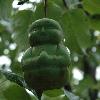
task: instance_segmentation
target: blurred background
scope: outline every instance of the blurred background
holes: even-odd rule
[[[80,100],[100,100],[100,1],[96,0],[48,0],[47,5],[47,17],[58,21],[61,25],[64,32],[65,37],[64,42],[66,46],[70,49],[72,63],[69,70],[70,70],[70,83],[71,91],[77,95],[82,99]],[[32,22],[38,19],[45,17],[44,6],[44,0],[0,0],[0,70],[10,71],[22,76],[23,76],[22,70],[21,67],[21,59],[25,50],[29,47],[28,34],[28,28]],[[13,84],[9,81],[0,73],[0,100],[23,100],[20,98],[27,98],[24,100],[30,100],[33,98],[28,95],[30,94],[28,90],[27,91],[14,84]],[[17,93],[16,91],[20,91],[16,97],[16,99],[12,98],[11,99],[11,95],[13,97],[12,93],[5,92],[8,91],[8,90]],[[20,96],[19,95],[20,93],[24,95]],[[28,92],[29,94],[26,93]]]

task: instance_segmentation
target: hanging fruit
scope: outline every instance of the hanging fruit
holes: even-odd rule
[[[63,32],[61,27],[59,24],[59,23],[52,19],[44,18],[43,19],[35,20],[37,21],[33,22],[29,29],[29,42],[31,47],[26,50],[24,54],[21,62],[22,64],[22,68],[24,73],[24,77],[26,82],[30,88],[35,89],[38,94],[43,92],[45,90],[49,90],[57,88],[60,88],[64,86],[68,83],[69,77],[68,68],[70,65],[70,55],[67,47],[64,46],[63,41],[64,37],[63,36]]]

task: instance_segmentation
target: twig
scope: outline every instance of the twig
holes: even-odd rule
[[[47,0],[44,0],[44,6],[45,18],[47,15]]]

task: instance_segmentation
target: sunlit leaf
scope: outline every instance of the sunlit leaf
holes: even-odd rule
[[[100,14],[100,0],[83,0],[83,6],[85,10],[91,14]]]

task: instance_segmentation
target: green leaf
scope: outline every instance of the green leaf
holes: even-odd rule
[[[79,85],[76,86],[76,92],[78,95],[82,95],[82,93],[88,89],[93,87],[94,83],[93,79],[89,76],[85,76],[87,77],[83,77],[85,78],[81,81],[80,81]]]
[[[90,18],[90,25],[91,29],[95,30],[99,30],[100,32],[100,15],[94,15],[93,18]]]
[[[24,78],[20,76],[15,74],[15,73],[4,71],[3,70],[1,71],[0,72],[3,73],[3,76],[4,74],[6,78],[11,81],[16,83],[22,87],[26,87],[26,84]]]
[[[70,10],[66,11],[60,19],[60,22],[64,31],[66,42],[65,40],[65,45],[68,46],[71,51],[76,52],[80,52],[86,49],[86,48],[91,46],[92,40],[91,42],[91,37],[89,31],[89,26],[88,19],[84,13],[81,9],[73,9],[75,10]]]
[[[31,99],[30,95],[27,93],[25,89],[21,87],[16,84],[9,82],[11,81],[6,80],[6,78],[4,77],[5,76],[0,73],[0,100],[24,100],[22,99],[27,100],[34,100],[36,99]]]
[[[14,73],[7,71],[0,70],[0,71],[7,79],[8,80],[17,84],[22,87],[27,89],[34,93],[35,96],[36,94],[35,90],[34,90],[30,88],[29,88],[24,79],[24,78]]]
[[[5,28],[5,26],[1,24],[3,23],[0,22],[0,32],[2,32]]]
[[[69,100],[64,94],[64,92],[60,89],[55,89],[53,90],[49,90],[44,92],[42,96],[41,100]]]
[[[9,33],[6,29],[0,33],[1,39],[2,37],[2,42],[4,42],[3,46],[5,44],[6,46],[6,42],[10,41],[9,42],[8,45],[11,41],[12,43],[11,35],[10,31]]]
[[[64,89],[65,96],[66,95],[69,99],[70,100],[79,100],[79,97],[74,95],[74,94]]]
[[[58,5],[62,8],[63,8],[64,11],[65,6],[64,8],[63,0],[53,0],[51,1]],[[47,0],[50,1],[52,0]]]
[[[6,100],[4,96],[2,96],[4,95],[0,93],[0,99],[2,100]]]
[[[25,90],[25,89],[15,84],[10,84],[7,88],[7,89],[3,91],[3,94],[6,99],[7,100],[33,100],[31,98]]]
[[[53,90],[48,90],[44,92],[44,94],[51,97],[55,97],[63,94],[63,91],[60,89],[55,89]]]
[[[5,0],[0,0],[0,19],[8,19],[9,18],[11,14],[12,4],[13,0],[7,0],[3,1]]]
[[[47,16],[46,17],[49,18],[57,20],[59,20],[60,16],[62,15],[63,11],[60,6],[59,7],[56,3],[52,2],[49,1],[47,5]],[[39,3],[37,6],[36,10],[34,14],[35,21],[36,20],[42,18],[44,18],[45,16],[44,7],[44,3]]]
[[[39,3],[38,5],[37,3],[37,7],[35,12],[33,12],[29,10],[18,11],[13,17],[13,22],[14,22],[12,26],[14,33],[14,39],[18,46],[20,50],[21,51],[27,49],[29,47],[28,32],[29,25],[35,20],[37,20],[41,18],[45,17],[44,14],[44,7],[43,3]],[[58,20],[59,20],[59,18],[61,15],[62,11],[60,7],[54,3],[50,2],[51,3],[48,3],[47,13],[47,17],[52,18]]]
[[[10,67],[12,71],[13,72],[22,76],[23,74],[21,63],[17,61],[14,59],[14,61],[13,59]],[[10,52],[10,54],[11,54],[11,53]]]
[[[91,14],[100,14],[100,0],[83,0],[83,6],[85,10]]]
[[[0,95],[2,91],[3,91],[9,86],[10,82],[11,81],[9,81],[0,73],[1,74],[0,79]]]
[[[5,50],[5,45],[2,43],[4,42],[0,42],[0,55],[4,54],[3,53],[4,48]]]
[[[2,25],[4,27],[1,27],[0,34],[0,40],[1,38],[0,45],[0,55],[3,55],[5,49],[8,49],[9,43],[13,42],[12,41],[11,37],[11,33],[6,29],[7,28]]]
[[[34,13],[32,11],[28,10],[24,10],[22,11],[18,11],[13,17],[13,22],[12,26],[14,34],[14,39],[17,44],[19,48],[19,51],[25,50],[29,47],[28,32],[29,25],[33,22],[33,15]]]
[[[57,20],[58,21],[61,16],[63,12],[62,8],[56,4],[52,2],[49,2],[47,6],[47,17],[53,19]]]
[[[79,4],[79,0],[65,0],[66,3],[69,9],[75,9],[77,7],[75,6]]]
[[[92,60],[92,64],[94,61],[95,65],[97,65],[95,64],[100,65],[100,47],[99,46],[95,49],[97,49],[95,53],[92,54],[94,60]]]

